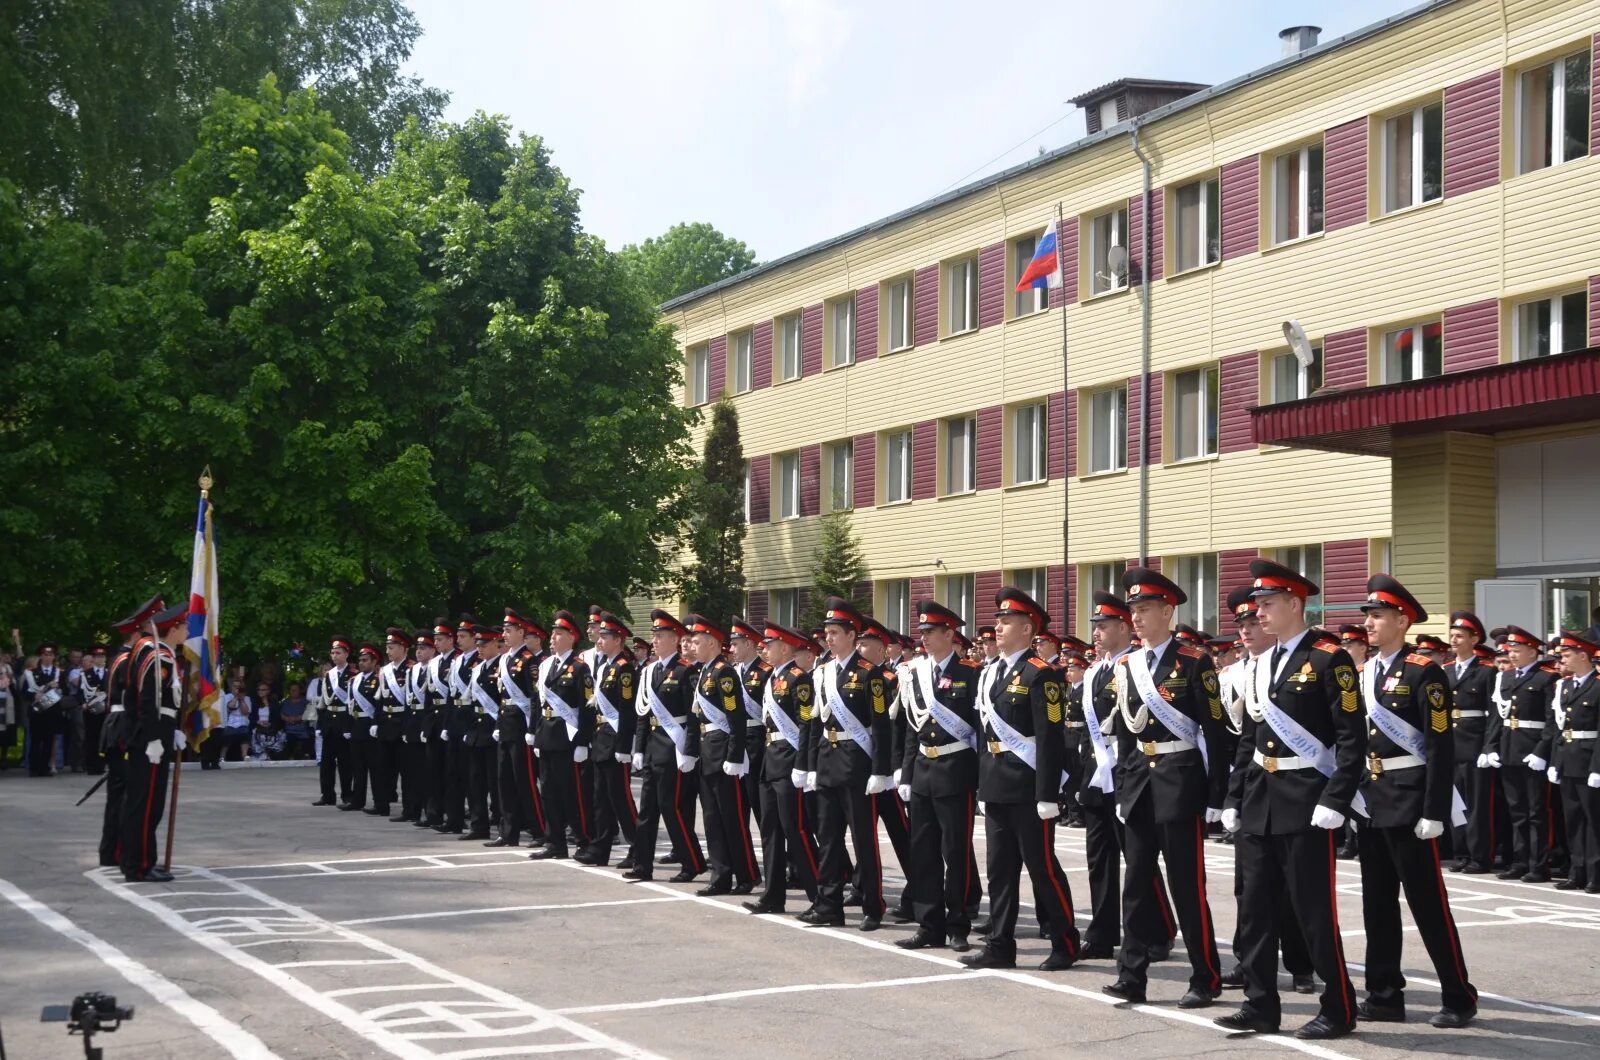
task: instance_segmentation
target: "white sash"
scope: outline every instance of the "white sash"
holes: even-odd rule
[[[1425,739],[1421,731],[1382,704],[1377,698],[1375,685],[1376,667],[1369,666],[1361,673],[1361,682],[1369,718],[1388,738],[1425,763],[1428,757]],[[1466,807],[1460,792],[1452,785],[1452,805],[1451,810],[1452,824],[1457,827],[1466,825]]]
[[[1498,671],[1495,676],[1491,698],[1501,719],[1505,720],[1509,718],[1510,709],[1512,701],[1502,695],[1502,681],[1507,671]]]
[[[1114,768],[1117,756],[1115,748],[1107,739],[1101,727],[1094,702],[1093,681],[1095,674],[1093,669],[1084,678],[1083,716],[1097,767],[1089,780],[1089,786],[1110,795],[1114,790]],[[1102,664],[1096,663],[1096,669]]]
[[[509,673],[509,665],[512,655],[508,653],[502,655],[500,660],[499,673],[502,690],[514,706],[521,710],[526,720],[531,723],[532,717],[532,700],[527,694],[523,692]]]
[[[1037,752],[1034,739],[1021,734],[1004,720],[998,711],[991,710],[987,716],[987,722],[1006,749],[1024,761],[1031,768],[1037,771]]]
[[[715,705],[700,692],[698,680],[695,687],[695,703],[699,708],[703,719],[719,731],[725,734],[731,735],[732,727],[726,712],[719,706]]]
[[[1256,701],[1262,708],[1265,720],[1274,733],[1299,757],[1308,761],[1326,778],[1331,778],[1335,770],[1336,760],[1332,748],[1325,746],[1312,734],[1275,704],[1270,693],[1273,671],[1269,660],[1266,665],[1257,665]],[[1364,796],[1357,790],[1351,802],[1352,808],[1364,817],[1368,816]]]
[[[557,659],[551,656],[541,667],[540,686],[546,706],[553,710],[565,725],[569,741],[575,738],[579,727],[579,718],[577,710],[570,704],[552,687],[546,683],[547,677],[553,674],[555,668],[563,664]]]
[[[376,707],[361,691],[359,687],[360,682],[358,678],[348,682],[348,695],[353,696],[356,701],[356,705],[360,712],[360,716],[371,719],[376,717]]]
[[[976,701],[980,719],[987,721],[991,709],[990,694],[996,674],[1002,663],[998,661],[992,661],[983,665],[980,671]]]
[[[442,698],[448,696],[449,689],[444,679],[440,677],[440,672],[446,660],[445,656],[437,656],[428,663],[429,684],[435,694]]]
[[[595,702],[598,710],[609,726],[616,732],[619,728],[620,710],[616,707],[597,683],[595,687]]]
[[[794,749],[799,750],[800,734],[798,724],[777,704],[772,692],[772,683],[770,678],[763,691],[763,717],[771,722],[781,738],[790,744]]]
[[[1568,678],[1561,678],[1556,682],[1553,695],[1552,707],[1557,729],[1564,729],[1566,724],[1567,710],[1563,702],[1564,688]]]
[[[1125,658],[1135,686],[1145,706],[1164,726],[1181,740],[1196,745],[1202,754],[1203,763],[1209,768],[1208,750],[1201,726],[1170,704],[1159,694],[1147,665],[1142,651],[1134,651]]]
[[[483,669],[487,664],[487,660],[481,660],[473,665],[468,685],[471,694],[486,715],[497,720],[499,705],[494,699],[478,681]]]
[[[687,734],[682,724],[671,712],[662,701],[648,678],[652,676],[647,672],[646,679],[642,684],[649,708],[661,728],[665,730],[678,755],[686,757],[686,746]]]
[[[468,686],[471,682],[471,673],[464,679],[462,675],[468,671],[469,667],[466,661],[467,657],[463,655],[453,660],[449,676],[451,694],[458,701],[466,700],[469,696]],[[472,673],[476,672],[476,664],[471,664]]]
[[[396,678],[395,669],[395,664],[391,663],[385,666],[381,672],[389,691],[401,710],[405,708],[408,697]]]
[[[329,685],[334,698],[338,699],[343,704],[348,706],[350,697],[350,688],[352,681],[348,669],[341,671],[331,671],[329,675]],[[344,678],[342,684],[339,678],[341,672]]]
[[[752,723],[761,723],[763,716],[762,704],[758,703],[748,692],[745,682],[746,675],[739,672],[736,665],[734,670],[738,676],[738,684],[741,698],[748,721]]]
[[[854,714],[844,702],[837,689],[838,674],[841,664],[835,662],[820,676],[824,687],[825,701],[831,716],[837,718],[841,728],[849,739],[856,743],[861,750],[870,758],[873,754],[874,744],[870,731]]]
[[[976,751],[978,742],[976,729],[938,700],[932,679],[933,664],[930,659],[927,665],[918,669],[916,673],[916,683],[931,716],[950,733]]]

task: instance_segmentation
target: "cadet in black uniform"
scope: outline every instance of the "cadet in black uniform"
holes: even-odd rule
[[[1364,610],[1372,656],[1359,679],[1368,723],[1368,763],[1360,787],[1370,821],[1361,826],[1360,860],[1362,875],[1368,997],[1358,1007],[1358,1019],[1395,1023],[1405,1020],[1404,978],[1401,972],[1403,929],[1398,902],[1401,889],[1440,981],[1443,1006],[1429,1021],[1438,1028],[1464,1028],[1476,1013],[1478,995],[1467,978],[1465,962],[1444,882],[1438,842],[1451,818],[1454,789],[1454,747],[1445,674],[1429,655],[1414,651],[1405,636],[1413,624],[1426,621],[1428,615],[1410,592],[1390,575],[1378,574],[1368,580]]]
[[[339,807],[343,811],[365,810],[369,784],[373,780],[371,766],[375,756],[372,745],[376,738],[373,734],[379,709],[377,701],[381,680],[378,674],[379,651],[372,643],[361,643],[356,652],[357,670],[348,683],[350,714],[346,737],[349,744],[352,776],[350,800]],[[373,794],[375,799],[382,799],[382,793],[374,785]]]
[[[1594,658],[1600,651],[1587,632],[1565,631],[1559,640],[1561,679],[1553,693],[1552,710],[1556,731],[1550,767],[1562,800],[1571,863],[1568,878],[1556,884],[1556,890],[1586,890],[1588,894],[1600,893],[1600,758],[1600,680],[1595,679]]]
[[[130,718],[126,723],[129,748],[125,778],[127,787],[123,801],[119,846],[120,866],[126,881],[169,882],[174,877],[158,865],[155,832],[163,816],[168,778],[175,751],[180,751],[185,743],[177,732],[182,683],[176,651],[186,638],[187,605],[180,605],[157,612],[148,621],[146,629],[155,635],[142,642],[131,663]]]
[[[733,664],[739,676],[743,707],[746,715],[746,752],[749,757],[750,768],[743,777],[745,803],[759,828],[763,811],[760,794],[766,730],[763,718],[762,699],[765,686],[772,669],[761,657],[762,632],[741,616],[736,615],[729,622],[729,645]]]
[[[1550,706],[1557,678],[1553,668],[1540,663],[1543,641],[1519,626],[1508,626],[1503,630],[1511,668],[1497,675],[1491,696],[1494,707],[1485,736],[1486,753],[1480,762],[1498,770],[1506,798],[1512,832],[1513,863],[1496,877],[1532,883],[1549,882],[1548,761],[1554,741]]]
[[[119,851],[123,802],[126,797],[127,758],[130,750],[129,733],[136,696],[132,663],[139,646],[148,637],[140,631],[153,615],[166,608],[163,599],[156,595],[130,615],[116,623],[115,627],[124,637],[124,642],[112,658],[106,672],[107,720],[102,732],[102,745],[108,772],[98,863],[104,867],[120,866]]]
[[[631,785],[631,763],[637,720],[638,666],[631,653],[624,649],[632,632],[617,615],[604,611],[599,614],[595,641],[598,669],[594,676],[594,695],[588,707],[595,713],[590,765],[593,779],[592,803],[594,810],[593,841],[573,858],[582,864],[607,865],[619,832],[628,850],[618,868],[631,869],[638,816]]]
[[[691,614],[684,620],[690,634],[689,646],[697,662],[693,708],[700,727],[700,749],[701,795],[711,879],[697,893],[703,897],[729,893],[749,894],[760,876],[749,831],[748,809],[743,796],[742,775],[750,766],[745,752],[746,726],[738,673],[720,654],[727,634],[703,616]]]
[[[656,656],[640,677],[641,699],[635,710],[640,720],[636,729],[633,765],[636,772],[650,769],[640,802],[633,867],[623,874],[629,879],[646,880],[653,878],[656,836],[660,822],[664,818],[674,854],[680,859],[680,871],[671,878],[672,882],[690,882],[704,870],[704,857],[694,826],[698,780],[699,728],[690,712],[693,699],[693,664],[680,654],[680,641],[687,632],[682,623],[661,609],[651,611],[651,643]]]
[[[449,700],[442,708],[440,736],[448,749],[446,756],[447,769],[444,790],[444,832],[451,834],[466,834],[466,803],[469,784],[469,753],[465,743],[465,734],[475,726],[476,705],[472,687],[475,668],[480,655],[477,637],[478,622],[475,616],[463,614],[455,630],[456,652],[449,662],[447,673]]]
[[[349,664],[352,642],[347,637],[333,637],[330,643],[330,668],[322,677],[322,701],[318,706],[317,729],[322,738],[319,771],[321,797],[312,805],[335,805],[335,782],[337,778],[337,805],[342,809],[351,804],[352,795],[352,764],[350,740],[349,685],[355,673]]]
[[[428,797],[423,821],[437,832],[446,833],[446,792],[450,782],[451,746],[447,737],[450,720],[451,702],[449,678],[456,656],[454,627],[444,616],[436,619],[431,629],[435,655],[427,664],[424,691],[426,722],[424,738],[428,773]]]
[[[466,783],[467,829],[459,840],[490,840],[490,821],[495,818],[490,802],[491,789],[496,786],[497,751],[494,734],[497,727],[500,696],[498,662],[501,645],[501,629],[495,626],[478,626],[473,634],[478,656],[471,663],[465,687],[468,706],[458,713]]]
[[[882,797],[873,800],[878,818],[901,867],[903,877],[909,880],[909,857],[908,846],[909,824],[906,805],[899,797],[894,779],[904,755],[907,727],[896,708],[900,693],[898,672],[888,660],[888,647],[899,643],[898,635],[873,618],[864,615],[856,649],[860,657],[883,672],[887,699],[890,705],[890,761],[894,768],[889,788]],[[913,919],[906,888],[891,914],[895,922],[910,923]],[[845,905],[853,905],[864,887],[858,870],[852,893]]]
[[[956,634],[965,622],[958,614],[933,601],[922,601],[917,604],[917,622],[927,654],[910,664],[908,685],[901,690],[909,733],[900,770],[899,795],[910,807],[907,876],[910,905],[919,930],[896,944],[906,949],[949,946],[958,953],[970,949],[968,912],[976,885],[970,860],[979,778],[978,747],[982,725],[976,703],[979,668],[956,655]]]
[[[764,888],[759,900],[742,903],[753,914],[783,913],[786,901],[786,881],[790,873],[813,905],[816,899],[818,857],[807,821],[804,797],[809,740],[814,738],[813,717],[815,703],[810,675],[795,659],[795,653],[810,642],[796,631],[768,622],[763,632],[768,678],[762,690],[764,750],[760,791],[763,804],[761,818]]]
[[[1466,802],[1466,823],[1455,829],[1451,870],[1479,874],[1492,871],[1494,853],[1492,848],[1495,771],[1477,768],[1478,759],[1484,753],[1492,686],[1496,670],[1480,661],[1476,650],[1486,638],[1486,631],[1480,619],[1470,611],[1459,610],[1452,613],[1448,638],[1456,659],[1443,667],[1450,691],[1456,785]]]
[[[541,665],[537,687],[543,704],[543,717],[535,733],[534,749],[540,765],[547,830],[547,846],[530,854],[533,859],[567,858],[569,854],[568,830],[576,836],[580,849],[592,842],[591,781],[587,764],[594,727],[594,714],[586,708],[594,693],[593,679],[587,663],[574,650],[581,634],[576,619],[568,610],[556,611],[550,627],[551,655]]]
[[[428,742],[431,711],[429,701],[430,665],[437,654],[430,630],[418,630],[412,636],[415,664],[407,669],[407,706],[402,725],[400,760],[402,803],[400,814],[396,819],[406,821],[418,827],[427,827],[426,811],[430,801],[432,788],[428,760]]]
[[[368,732],[369,768],[374,804],[364,811],[367,815],[389,817],[398,795],[401,738],[407,713],[411,635],[400,627],[389,627],[385,632],[385,652],[388,660],[379,670],[375,703],[377,710]],[[403,812],[394,819],[403,819]]]
[[[1354,664],[1332,635],[1321,635],[1305,628],[1305,600],[1319,588],[1297,572],[1264,559],[1250,565],[1261,628],[1277,642],[1254,666],[1255,694],[1247,699],[1228,796],[1224,826],[1234,833],[1244,888],[1239,904],[1239,960],[1244,972],[1246,1001],[1239,1011],[1214,1021],[1233,1031],[1276,1032],[1281,1012],[1277,982],[1279,909],[1285,889],[1324,987],[1317,1016],[1295,1032],[1302,1039],[1327,1039],[1347,1035],[1355,1025],[1356,1005],[1340,939],[1334,871],[1336,834],[1352,807],[1367,753],[1367,736]]]
[[[501,814],[497,822],[498,836],[484,845],[492,847],[519,846],[523,830],[543,832],[541,823],[537,820],[533,793],[529,787],[530,773],[525,763],[532,757],[531,733],[537,702],[535,686],[540,660],[525,642],[533,622],[524,619],[513,607],[504,610],[502,633],[505,648],[496,661],[499,696],[497,726],[492,734],[496,742],[496,764],[495,781],[500,791]]]

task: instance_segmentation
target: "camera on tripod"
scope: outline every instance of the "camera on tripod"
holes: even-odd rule
[[[122,1022],[134,1018],[134,1006],[122,1007],[118,1005],[115,997],[101,992],[87,992],[76,996],[70,1005],[46,1005],[41,1012],[41,1022],[66,1022],[69,1034],[83,1033],[86,1060],[101,1060],[102,1050],[91,1043],[94,1033],[115,1032]]]

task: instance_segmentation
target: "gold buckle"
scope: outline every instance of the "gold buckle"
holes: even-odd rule
[[[1384,773],[1384,769],[1383,762],[1376,753],[1369,753],[1369,772],[1373,778],[1381,777]]]
[[[1263,767],[1267,773],[1275,773],[1278,768],[1278,759],[1274,756],[1263,756]]]
[[[1141,749],[1146,756],[1153,757],[1157,754],[1155,741],[1145,741],[1140,744]]]
[[[1568,730],[1563,732],[1564,742],[1571,743],[1574,739],[1572,731]]]
[[[1459,708],[1451,711],[1452,720],[1460,721],[1461,717],[1461,711]]]
[[[652,715],[649,719],[649,726],[652,731],[659,727],[658,719]]]
[[[939,756],[939,747],[931,745],[923,745],[922,749],[925,756],[931,759]]]
[[[1518,729],[1518,719],[1515,717],[1508,719],[1508,728],[1512,730]]]
[[[1002,742],[992,740],[988,742],[988,749],[991,754],[997,755],[1003,752],[1004,746]]]
[[[828,730],[826,735],[831,746],[838,746],[838,732],[835,730]]]

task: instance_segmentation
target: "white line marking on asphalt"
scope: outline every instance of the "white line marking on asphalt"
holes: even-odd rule
[[[336,921],[340,926],[351,926],[419,920],[432,920],[442,918],[520,912],[571,910],[632,905],[665,903],[684,900],[680,897],[667,897],[558,904],[543,904],[491,907],[375,917]]]
[[[0,879],[0,895],[47,927],[83,947],[133,985],[143,990],[157,1002],[171,1009],[189,1021],[233,1056],[242,1060],[274,1060],[278,1056],[253,1034],[224,1017],[216,1010],[196,1000],[179,986],[144,964],[128,956],[116,947],[85,930],[7,881]]]
[[[596,1045],[581,1043],[561,1044],[530,1048],[514,1047],[492,1047],[466,1050],[439,1054],[440,1060],[471,1060],[471,1058],[482,1058],[502,1056],[525,1055],[531,1053],[569,1052],[595,1049],[600,1047]]]
[[[716,1002],[763,996],[822,991],[848,991],[916,985],[984,977],[988,973],[968,970],[956,973],[879,980],[854,983],[828,983],[775,986],[693,996],[671,997],[647,1001],[563,1008],[556,1011],[566,1014],[583,1014],[655,1009],[684,1005]]]
[[[426,855],[406,854],[310,861],[284,862],[225,866],[210,868],[210,872],[219,874],[256,869],[323,867],[328,872],[337,872],[341,870],[324,867],[332,865],[355,864],[367,864],[419,860]],[[448,859],[491,857],[501,856],[504,852],[501,848],[492,850],[468,851],[437,855],[427,855]]]
[[[487,868],[516,867],[536,864],[525,858],[474,864],[430,863],[425,859],[411,858],[424,863],[401,866],[340,871],[270,874],[239,877],[217,877],[228,882],[252,882],[302,878],[334,879],[400,872],[406,872]]]
[[[438,982],[434,983],[411,983],[374,985],[333,989],[324,991],[325,996],[335,997],[392,992],[451,989],[452,984]]]

